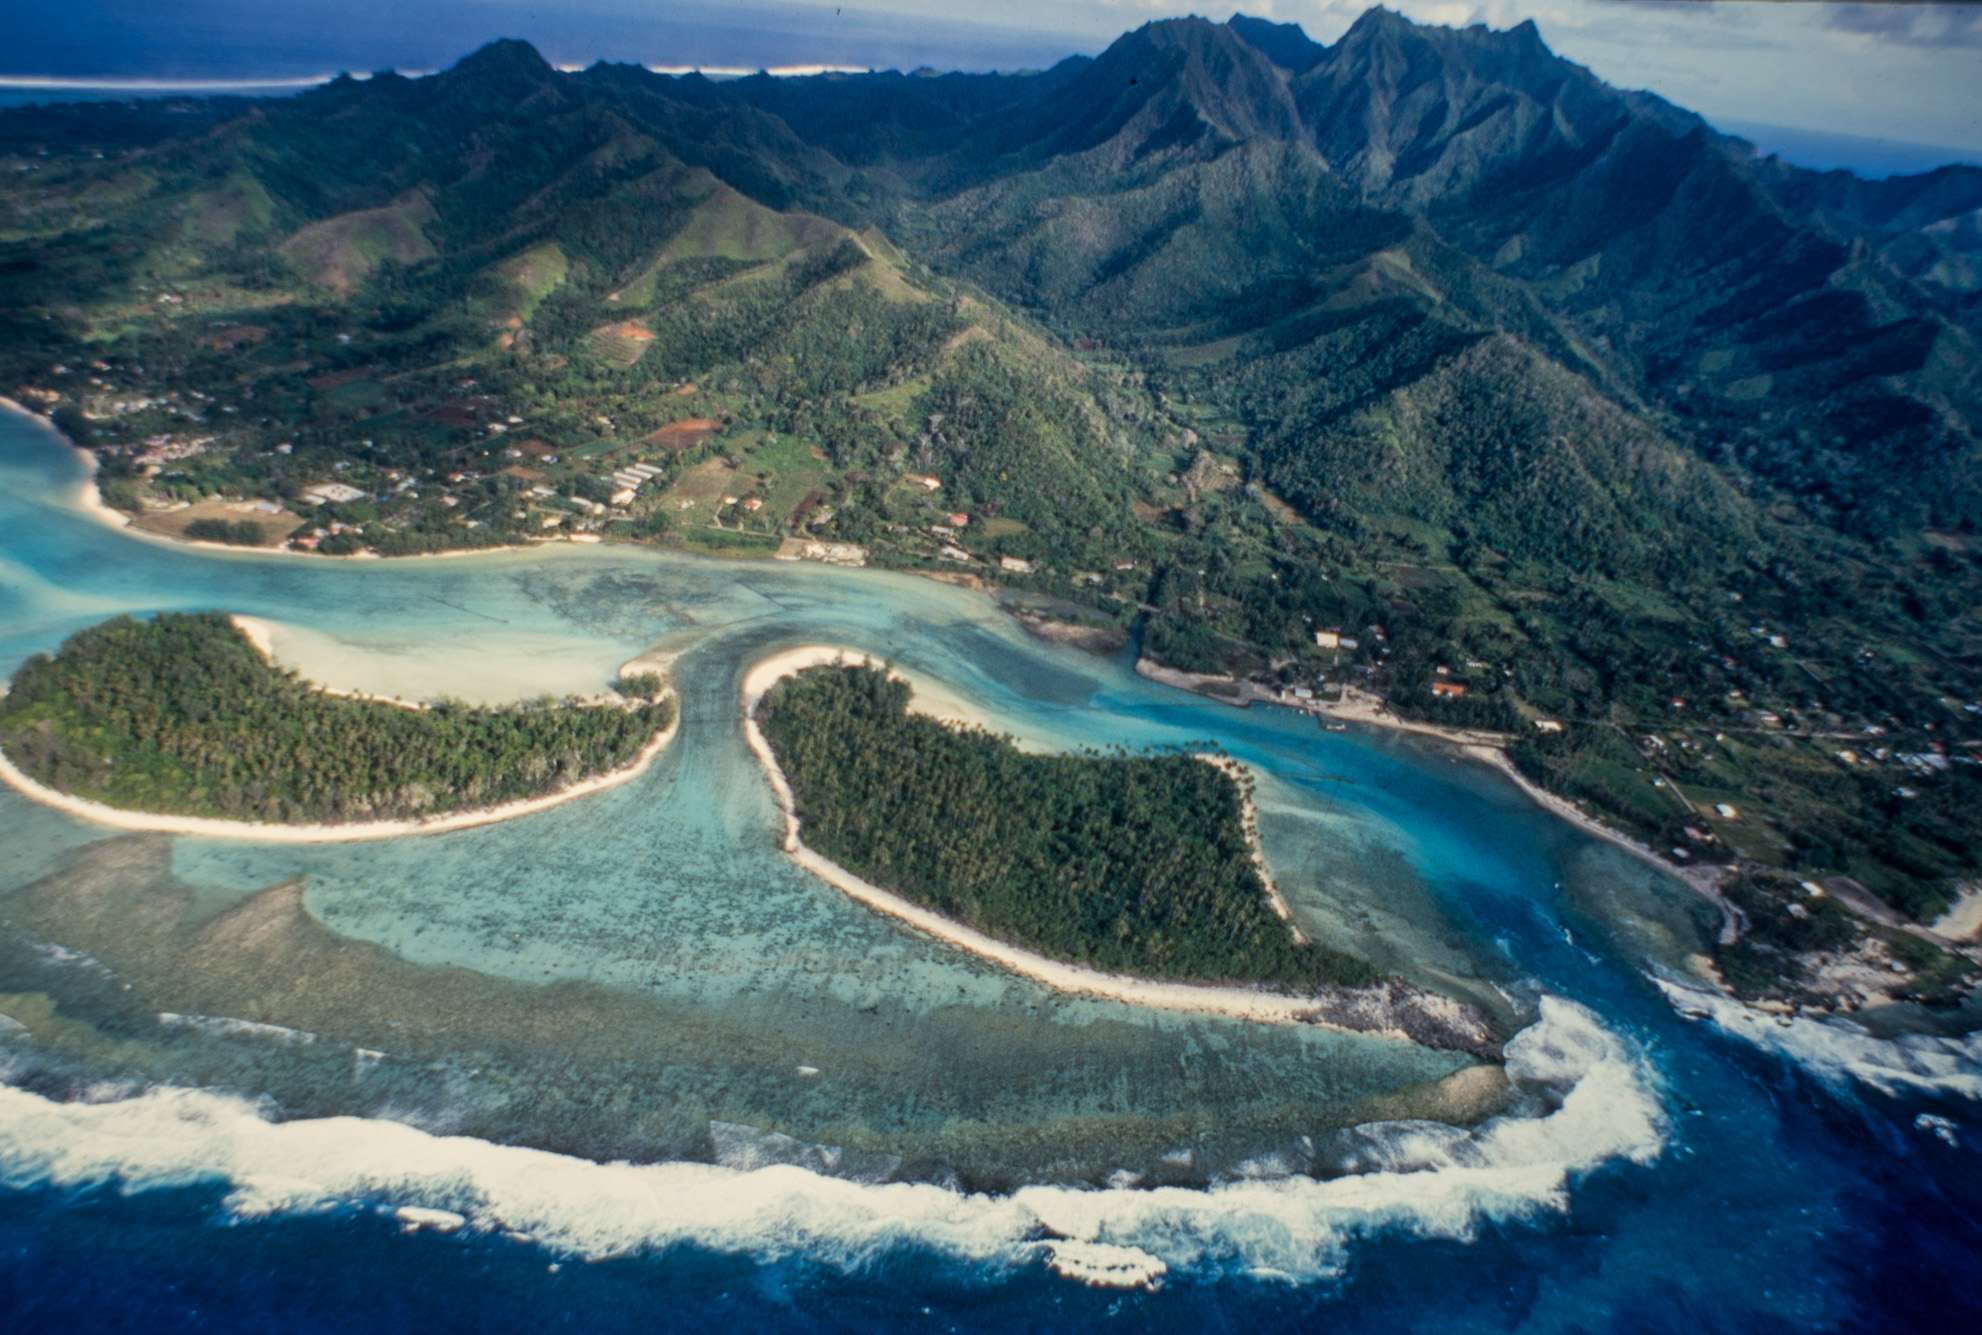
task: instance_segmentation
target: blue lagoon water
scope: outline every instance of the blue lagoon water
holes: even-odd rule
[[[1683,980],[1718,920],[1690,889],[1543,812],[1496,773],[1418,738],[1325,730],[1286,710],[1235,710],[1142,682],[1128,665],[1032,641],[983,597],[914,577],[577,546],[419,562],[346,562],[168,548],[101,525],[76,504],[83,468],[41,425],[0,418],[0,673],[110,614],[212,606],[269,622],[277,656],[327,685],[402,695],[504,699],[595,690],[635,654],[671,654],[683,723],[675,745],[639,780],[516,821],[449,834],[316,847],[117,833],[0,792],[0,1306],[10,1330],[71,1329],[813,1329],[1874,1330],[1967,1328],[1979,1315],[1982,1047],[1934,1017],[1894,1014],[1878,1035],[1846,1023],[1680,1015],[1654,979]],[[735,708],[742,672],[769,652],[820,641],[883,655],[1035,746],[1221,744],[1258,772],[1264,846],[1303,928],[1418,984],[1480,1005],[1513,1037],[1505,1067],[1395,1039],[1248,1024],[1057,995],[879,918],[786,862],[771,794],[742,741]],[[1165,1273],[1155,1291],[1090,1288],[1053,1270],[1112,1261]]]

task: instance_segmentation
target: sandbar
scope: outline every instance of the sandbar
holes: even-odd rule
[[[810,644],[783,651],[751,666],[741,687],[747,710],[753,707],[777,680],[812,667],[840,663],[888,670],[891,679],[906,682],[912,690],[908,711],[954,725],[998,733],[1002,730],[986,715],[955,692],[917,675],[908,674],[864,653],[837,646]],[[645,666],[643,660],[635,660],[626,667]]]
[[[1982,882],[1958,883],[1960,894],[1956,902],[1929,926],[1933,932],[1957,942],[1970,942],[1982,935]]]

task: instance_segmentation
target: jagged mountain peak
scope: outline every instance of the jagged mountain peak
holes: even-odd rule
[[[555,72],[534,45],[524,39],[504,38],[489,43],[464,57],[453,66],[451,72],[460,75],[500,76],[505,75],[522,75],[535,78],[547,77]]]
[[[436,91],[459,98],[464,92],[486,101],[491,107],[507,103],[514,106],[535,95],[558,89],[559,75],[530,42],[519,39],[501,39],[483,46],[459,61],[435,80]]]
[[[1229,144],[1261,138],[1290,139],[1300,135],[1300,120],[1289,92],[1286,72],[1229,27],[1195,16],[1154,21],[1122,36],[1012,130],[1032,153],[1069,154],[1112,143],[1125,160],[1165,149],[1186,149],[1203,144]]]
[[[1414,206],[1435,197],[1451,199],[1484,181],[1540,160],[1570,163],[1581,160],[1645,112],[1631,100],[1549,49],[1532,21],[1505,31],[1422,27],[1385,9],[1367,11],[1315,67],[1295,81],[1295,97],[1307,125],[1330,162],[1371,193]]]
[[[1312,40],[1297,23],[1278,23],[1248,15],[1235,13],[1226,25],[1232,31],[1283,69],[1294,75],[1305,73],[1325,58],[1328,48]]]

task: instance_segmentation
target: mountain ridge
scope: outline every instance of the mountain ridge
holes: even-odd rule
[[[285,505],[332,545],[400,552],[569,532],[763,554],[784,538],[880,563],[997,579],[1071,618],[1140,626],[1144,651],[1182,668],[1296,684],[1347,671],[1418,715],[1518,730],[1539,716],[1574,720],[1573,740],[1524,753],[1532,776],[1591,800],[1641,837],[1702,850],[1655,774],[1672,753],[1631,738],[1757,727],[1755,700],[1812,734],[1873,726],[1908,735],[1906,755],[1965,736],[1982,677],[1982,171],[1958,168],[1877,182],[1791,168],[1650,94],[1616,90],[1548,49],[1537,28],[1440,30],[1372,9],[1333,45],[1246,15],[1146,23],[1100,53],[1022,75],[899,73],[722,81],[605,63],[561,73],[523,42],[496,42],[435,77],[343,79],[290,100],[172,110],[0,116],[0,274],[0,371],[104,452],[106,493],[131,500],[254,494]],[[1982,831],[1870,771],[1755,749],[1700,789],[1767,788],[1779,840],[1711,827],[1750,856],[1821,863],[1919,908],[1982,859]],[[73,375],[100,362],[96,378],[144,378],[121,402]],[[1367,645],[1341,662],[1314,639],[1329,624]],[[366,500],[311,502],[334,476]]]

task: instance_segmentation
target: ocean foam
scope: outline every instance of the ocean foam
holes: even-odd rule
[[[1921,1093],[1958,1095],[1982,1101],[1982,1031],[1953,1039],[1930,1035],[1906,1035],[1891,1039],[1878,1038],[1851,1020],[1840,1017],[1817,1019],[1762,1012],[1717,992],[1666,979],[1654,979],[1677,1010],[1691,1018],[1708,1019],[1720,1030],[1793,1060],[1819,1078],[1837,1086],[1857,1081],[1891,1097],[1903,1089]]]
[[[1235,1181],[1205,1190],[1027,1187],[1007,1196],[970,1195],[927,1183],[861,1181],[809,1172],[812,1147],[738,1126],[725,1132],[731,1165],[595,1163],[543,1151],[433,1134],[396,1122],[345,1117],[273,1122],[267,1106],[224,1094],[158,1087],[115,1102],[58,1103],[21,1089],[0,1086],[0,1181],[14,1187],[113,1184],[125,1190],[215,1182],[229,1187],[228,1207],[239,1219],[374,1204],[413,1224],[457,1214],[474,1231],[525,1234],[557,1253],[596,1258],[685,1244],[764,1258],[796,1253],[849,1269],[890,1251],[916,1248],[994,1267],[1044,1264],[1090,1283],[1147,1283],[1166,1271],[1233,1271],[1311,1281],[1339,1273],[1354,1239],[1380,1230],[1443,1238],[1469,1238],[1481,1223],[1565,1211],[1574,1177],[1615,1160],[1648,1163],[1664,1146],[1664,1121],[1647,1064],[1580,1005],[1544,997],[1539,1021],[1508,1044],[1508,1075],[1554,1110],[1535,1118],[1499,1117],[1466,1134],[1410,1122],[1358,1128],[1375,1170],[1324,1181],[1303,1176]]]
[[[185,1029],[205,1034],[235,1037],[260,1037],[291,1044],[311,1044],[317,1041],[317,1034],[286,1027],[230,1017],[216,1017],[159,1012],[157,1018],[162,1026],[175,1029]]]

